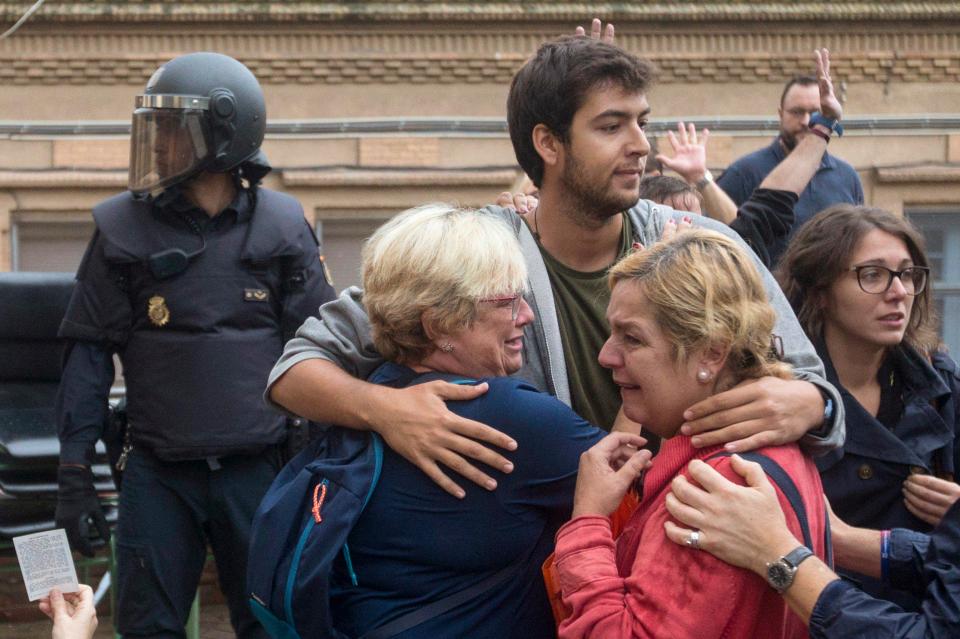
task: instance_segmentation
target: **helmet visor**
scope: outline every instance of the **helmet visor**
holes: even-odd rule
[[[132,124],[130,169],[129,174],[129,189],[136,193],[157,192],[190,176],[199,169],[207,157],[209,145],[205,109],[175,108],[152,108],[142,107],[134,111]]]

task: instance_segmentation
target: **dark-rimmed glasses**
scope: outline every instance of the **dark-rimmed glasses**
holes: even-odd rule
[[[853,267],[848,270],[856,272],[858,284],[863,291],[869,294],[883,294],[891,287],[894,276],[900,280],[907,294],[913,296],[919,295],[925,289],[930,268],[921,266],[910,266],[898,271],[877,265],[862,265]]]
[[[517,295],[481,299],[478,301],[494,304],[499,307],[507,308],[506,307],[508,303],[510,305],[511,313],[511,319],[515,322],[519,314],[520,304],[522,297],[520,294],[515,294]]]

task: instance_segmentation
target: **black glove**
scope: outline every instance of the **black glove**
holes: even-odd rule
[[[56,525],[65,529],[70,543],[71,547],[88,557],[92,557],[94,553],[89,537],[91,523],[106,543],[110,538],[110,531],[94,486],[94,478],[90,467],[60,466],[58,470],[58,498],[55,515]]]

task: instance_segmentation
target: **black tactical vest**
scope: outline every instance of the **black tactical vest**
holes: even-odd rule
[[[104,242],[106,259],[125,272],[132,311],[132,324],[128,341],[119,353],[125,375],[130,433],[134,444],[144,446],[164,460],[185,460],[254,452],[281,441],[285,435],[285,418],[267,407],[261,397],[269,372],[284,348],[281,320],[284,288],[290,275],[287,265],[303,254],[308,226],[304,224],[302,208],[295,198],[258,188],[255,207],[249,220],[204,235],[207,249],[192,259],[185,271],[167,279],[157,280],[147,266],[147,257],[174,247],[190,252],[197,248],[201,239],[187,227],[172,224],[126,192],[94,207],[93,215]]]

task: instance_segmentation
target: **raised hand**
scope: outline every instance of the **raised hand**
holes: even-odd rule
[[[668,131],[667,135],[674,152],[672,157],[662,154],[658,154],[656,159],[668,168],[676,172],[689,184],[695,184],[704,177],[707,171],[706,148],[709,137],[709,130],[704,128],[698,137],[695,125],[691,123],[686,126],[683,121],[677,123],[677,132]]]
[[[605,43],[610,44],[614,44],[615,34],[615,30],[613,25],[609,23],[602,30],[602,21],[598,18],[593,18],[591,25],[590,38],[596,40],[600,40]],[[575,33],[576,36],[586,36],[585,29],[581,26],[576,26]]]
[[[816,62],[816,72],[820,94],[820,112],[826,117],[840,121],[843,115],[843,107],[835,95],[832,80],[830,74],[830,55],[828,49],[824,48],[814,50]]]

